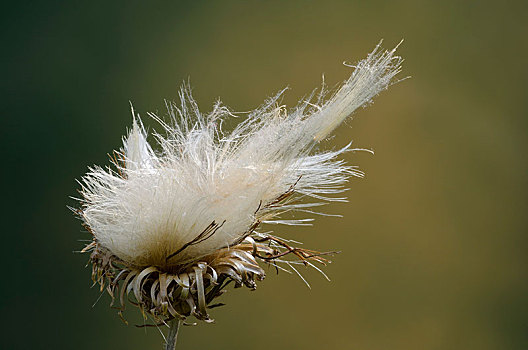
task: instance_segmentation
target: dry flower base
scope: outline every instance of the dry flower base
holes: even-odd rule
[[[129,266],[95,241],[84,248],[83,252],[91,251],[92,277],[94,284],[100,284],[101,290],[106,289],[112,300],[111,306],[114,306],[115,300],[119,299],[119,316],[128,324],[122,313],[127,302],[138,307],[146,320],[150,314],[156,325],[163,325],[175,318],[184,320],[191,315],[206,322],[213,322],[206,310],[223,305],[222,303],[212,303],[216,298],[222,295],[229,284],[233,282],[236,289],[244,285],[252,290],[256,289],[256,282],[264,279],[265,273],[258,263],[258,259],[279,269],[276,263],[281,261],[281,257],[292,254],[307,265],[313,265],[310,261],[326,264],[330,261],[324,258],[321,253],[304,249],[291,247],[283,241],[273,236],[253,237],[248,236],[240,243],[234,246],[222,249],[209,256],[204,257],[198,262],[182,266],[169,272],[154,266],[144,267]]]

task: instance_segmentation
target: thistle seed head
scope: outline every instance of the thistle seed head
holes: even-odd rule
[[[180,90],[180,104],[168,103],[169,120],[150,114],[163,128],[163,133],[154,133],[155,149],[147,141],[148,136],[139,116],[132,111],[134,118],[132,127],[123,141],[123,147],[112,156],[113,168],[92,167],[81,181],[81,208],[76,211],[94,239],[83,251],[91,252],[90,260],[93,267],[93,279],[124,307],[127,298],[157,322],[193,315],[200,320],[210,321],[207,311],[229,283],[254,289],[265,274],[258,261],[282,270],[281,263],[296,271],[294,265],[301,264],[316,267],[314,263],[328,263],[323,254],[295,247],[292,242],[260,230],[263,225],[309,225],[312,218],[300,219],[283,218],[287,212],[315,212],[315,208],[329,201],[345,201],[339,196],[350,176],[364,176],[356,167],[346,165],[338,158],[342,153],[353,150],[351,144],[334,151],[314,151],[314,146],[329,135],[343,120],[391,84],[395,75],[400,72],[402,59],[394,54],[396,50],[384,51],[378,45],[373,52],[355,66],[352,74],[330,98],[325,98],[324,89],[318,94],[314,93],[290,111],[278,104],[283,90],[252,112],[231,131],[223,129],[223,120],[237,116],[219,102],[208,115],[200,112],[186,85]]]

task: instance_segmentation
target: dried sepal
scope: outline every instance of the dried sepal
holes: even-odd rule
[[[111,305],[115,307],[115,300],[119,300],[119,313],[121,317],[127,303],[137,306],[145,318],[150,315],[155,323],[164,324],[173,318],[186,319],[189,315],[206,322],[212,322],[207,310],[224,304],[213,302],[225,292],[228,285],[233,282],[235,288],[246,287],[251,290],[256,290],[257,281],[264,280],[266,273],[256,260],[261,260],[266,264],[276,266],[276,259],[291,254],[303,261],[316,261],[324,264],[329,261],[322,257],[323,253],[292,247],[278,238],[271,236],[253,238],[249,235],[240,244],[219,250],[214,254],[204,257],[200,261],[182,266],[172,271],[164,271],[156,266],[142,267],[129,266],[95,241],[91,242],[83,251],[91,251],[90,260],[92,264],[92,278],[95,284],[100,285],[101,291],[106,290],[112,299]]]

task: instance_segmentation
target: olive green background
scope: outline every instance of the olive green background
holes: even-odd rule
[[[129,100],[151,128],[158,127],[145,116],[148,111],[164,113],[164,99],[175,99],[181,82],[190,77],[195,97],[205,112],[219,96],[233,110],[248,111],[285,86],[291,87],[283,101],[290,106],[320,84],[322,72],[331,86],[347,78],[352,71],[341,63],[363,59],[381,38],[388,49],[405,39],[398,52],[406,59],[401,77],[413,76],[382,93],[371,107],[359,110],[322,148],[338,148],[353,139],[355,146],[375,149],[374,157],[366,153],[347,154],[345,159],[367,171],[367,178],[350,181],[349,203],[328,205],[327,212],[345,215],[341,218],[320,217],[310,228],[278,228],[279,234],[304,241],[307,248],[342,251],[325,270],[333,281],[327,282],[315,271],[301,269],[313,286],[310,291],[297,276],[270,272],[256,291],[230,290],[223,298],[228,306],[211,311],[216,323],[183,328],[179,349],[482,349],[528,349],[527,208],[528,59],[526,1],[369,1],[78,1],[15,2],[2,10],[2,164],[3,192],[1,304],[3,349],[161,349],[162,339],[157,330],[125,326],[111,309],[106,295],[92,308],[100,293],[91,283],[86,255],[77,254],[89,236],[65,206],[75,204],[76,182],[92,164],[108,164],[107,153],[120,146],[121,138],[131,122]],[[127,309],[130,321],[139,322],[135,308]]]

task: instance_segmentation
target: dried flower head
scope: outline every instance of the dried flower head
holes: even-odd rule
[[[113,168],[94,167],[81,179],[81,208],[76,211],[94,240],[82,251],[91,252],[90,260],[93,267],[93,279],[124,307],[127,300],[161,324],[173,319],[183,319],[192,315],[201,320],[211,321],[208,311],[229,283],[254,289],[265,276],[261,263],[295,270],[294,263],[316,267],[315,263],[326,264],[325,254],[297,247],[293,242],[259,230],[264,224],[307,225],[312,219],[285,219],[282,214],[293,211],[311,212],[324,202],[346,200],[334,195],[343,191],[348,177],[364,175],[355,167],[346,165],[337,156],[352,149],[350,144],[336,151],[314,152],[314,146],[326,137],[346,118],[391,84],[395,75],[400,72],[402,59],[394,55],[395,49],[383,52],[378,45],[374,51],[356,65],[352,74],[330,98],[325,98],[325,91],[312,95],[290,111],[278,104],[281,92],[253,111],[229,133],[221,126],[224,120],[235,115],[218,102],[209,114],[201,114],[186,85],[180,91],[180,104],[168,104],[170,120],[164,120],[153,114],[149,115],[163,126],[163,133],[154,133],[156,151],[147,141],[147,132],[135,112],[132,128],[124,139],[122,150],[113,153]]]

